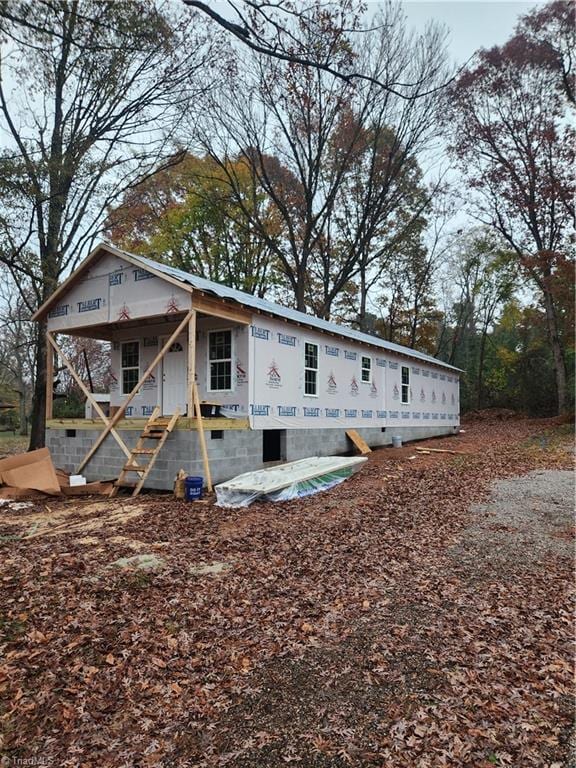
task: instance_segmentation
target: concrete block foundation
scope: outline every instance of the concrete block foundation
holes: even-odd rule
[[[207,424],[205,431],[213,483],[222,482],[242,473],[272,466],[276,463],[323,455],[337,455],[351,452],[351,446],[344,429],[290,430],[230,430],[212,431]],[[165,443],[145,484],[146,489],[172,490],[175,476],[181,468],[189,474],[203,476],[204,472],[198,435],[195,430],[175,430]],[[46,432],[46,444],[57,467],[73,473],[98,436],[101,430],[48,428]],[[392,444],[392,435],[401,435],[405,442],[458,433],[459,426],[436,425],[423,427],[405,427],[360,428],[356,429],[371,448]],[[83,471],[89,481],[115,479],[127,460],[114,439],[109,435]],[[129,449],[136,443],[139,433],[135,430],[118,430]],[[275,456],[274,460],[264,461],[266,451],[267,457]],[[265,431],[280,434],[264,436]],[[272,455],[269,449],[272,442]]]

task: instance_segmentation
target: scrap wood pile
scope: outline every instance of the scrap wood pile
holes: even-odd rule
[[[47,495],[48,496],[72,496],[109,493],[112,487],[110,483],[97,482],[89,483],[84,482],[80,485],[70,485],[70,474],[63,470],[55,468],[48,447],[25,453],[20,453],[0,460],[0,498],[9,499]]]
[[[105,517],[99,529],[6,542],[0,555],[0,711],[3,753],[11,764],[40,756],[50,765],[93,768],[184,766],[242,768],[276,768],[282,765],[373,768],[489,768],[493,766],[560,768],[568,764],[568,737],[572,714],[572,566],[569,514],[542,501],[541,530],[516,531],[518,523],[505,524],[469,506],[486,500],[493,478],[571,467],[571,458],[552,423],[516,422],[502,426],[479,424],[460,437],[437,443],[472,453],[465,461],[448,454],[411,463],[391,449],[373,452],[360,473],[330,492],[278,505],[257,502],[247,510],[224,510],[150,498],[106,501],[107,508],[135,510],[133,517]],[[484,535],[471,536],[470,527],[481,523],[492,538],[487,547]]]

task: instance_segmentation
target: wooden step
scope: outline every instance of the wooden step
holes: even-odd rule
[[[124,473],[125,472],[130,471],[142,473],[145,471],[146,467],[132,465],[130,464],[125,464],[123,468]]]
[[[132,455],[136,454],[141,455],[139,454],[146,455],[150,455],[155,453],[157,451],[154,449],[138,449],[136,448],[132,450]]]
[[[164,433],[164,431],[160,432],[155,432],[151,433],[147,432],[142,432],[140,436],[141,438],[150,439],[161,439]]]

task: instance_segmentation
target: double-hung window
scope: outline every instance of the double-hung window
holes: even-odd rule
[[[318,396],[318,372],[319,350],[318,344],[309,342],[305,342],[304,380],[304,395]]]
[[[410,400],[410,369],[406,366],[402,366],[401,371],[401,402],[404,404],[409,404]]]
[[[122,394],[130,394],[138,382],[140,377],[139,341],[129,341],[121,343],[121,372]]]
[[[232,334],[231,330],[216,330],[208,332],[209,376],[209,391],[232,391]]]
[[[361,381],[365,383],[371,383],[371,365],[372,361],[370,357],[362,356],[361,359]]]

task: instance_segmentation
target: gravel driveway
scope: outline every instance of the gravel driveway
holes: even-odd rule
[[[460,544],[454,549],[454,554],[464,561],[469,560],[475,571],[482,571],[479,561],[489,561],[492,569],[515,571],[519,565],[544,565],[548,557],[572,557],[574,546],[572,525],[574,515],[575,481],[574,473],[568,470],[545,470],[532,472],[524,476],[498,480],[492,484],[492,496],[487,503],[473,505],[471,509],[475,522],[464,530]]]

